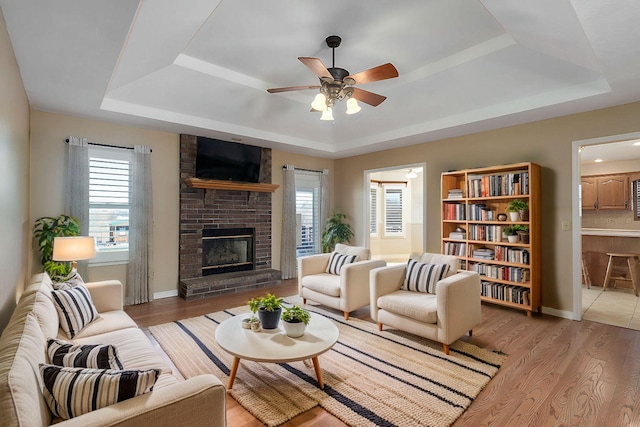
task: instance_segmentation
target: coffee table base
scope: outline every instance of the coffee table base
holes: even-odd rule
[[[231,390],[238,370],[239,364],[241,359],[235,355],[232,366],[228,382],[227,390]],[[317,379],[319,388],[324,390],[324,385],[318,357],[316,356],[311,358],[313,364]]]

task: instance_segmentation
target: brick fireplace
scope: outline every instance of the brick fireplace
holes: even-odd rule
[[[179,295],[188,300],[231,293],[246,289],[268,286],[281,283],[281,272],[271,268],[271,191],[248,191],[243,189],[191,188],[189,180],[194,179],[197,136],[181,135],[180,144],[180,173],[181,177],[180,200],[180,235],[179,242],[180,278]],[[271,150],[263,147],[260,174],[260,183],[271,184]],[[212,264],[227,264],[220,269],[217,265],[207,266],[208,260]],[[235,237],[238,242],[232,243],[230,237]]]

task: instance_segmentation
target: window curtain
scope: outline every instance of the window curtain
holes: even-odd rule
[[[135,145],[131,167],[131,203],[129,225],[129,258],[127,288],[125,304],[138,304],[153,301],[152,270],[152,248],[153,226],[151,174],[151,148],[140,145]]]
[[[329,206],[330,208],[329,199],[329,170],[326,169],[322,171],[321,178],[321,187],[320,189],[321,195],[320,214],[319,223],[322,230],[319,240],[321,244],[321,238],[324,233],[325,228],[327,220],[329,217]]]
[[[85,236],[89,236],[89,155],[88,140],[85,138],[73,137],[69,137],[67,148],[66,200],[66,214],[76,218],[80,226],[80,235]],[[88,272],[88,261],[79,261],[77,269],[80,275],[86,279]]]
[[[281,247],[281,271],[283,279],[290,279],[296,277],[296,198],[295,169],[293,165],[286,165],[283,171],[283,213]]]

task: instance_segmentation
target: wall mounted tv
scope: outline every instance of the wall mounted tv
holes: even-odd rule
[[[243,144],[202,137],[197,137],[196,166],[196,178],[259,183],[262,148]]]

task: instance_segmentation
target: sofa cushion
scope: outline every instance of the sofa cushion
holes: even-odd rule
[[[111,345],[89,344],[83,345],[79,345],[55,339],[49,339],[47,342],[47,351],[51,364],[66,367],[75,367],[101,369],[109,369],[120,370],[124,369],[118,357],[116,348]]]
[[[54,416],[69,419],[89,412],[151,391],[159,375],[159,371],[153,369],[145,371],[125,371],[98,369],[63,367],[52,365],[40,364],[39,368],[44,382],[43,394]]]
[[[56,290],[64,290],[71,289],[79,285],[84,285],[85,283],[81,276],[77,271],[73,270],[69,277],[62,282],[53,282],[52,286]]]
[[[43,284],[40,290],[33,294],[35,298],[31,313],[35,316],[42,330],[45,337],[54,337],[58,334],[59,326],[59,315],[51,295],[52,289]]]
[[[56,290],[52,291],[52,297],[59,315],[59,320],[60,326],[69,338],[73,338],[84,327],[99,317],[98,313],[92,301],[88,290],[85,286],[81,285],[74,288],[65,290]]]
[[[335,247],[334,251],[344,255],[357,255],[359,261],[368,260],[371,258],[371,253],[369,249],[365,247],[352,246],[339,243]]]
[[[385,295],[378,298],[377,304],[380,309],[396,314],[411,318],[424,323],[429,323],[433,324],[437,323],[437,299],[435,295],[431,294],[403,290],[399,290]]]
[[[436,293],[436,286],[439,281],[446,277],[449,270],[449,264],[427,264],[411,259],[408,262],[404,281],[402,289],[410,291],[424,292],[434,294]]]
[[[357,255],[344,255],[337,252],[332,252],[329,259],[325,272],[331,274],[338,275],[344,265],[353,263],[357,261],[358,257]]]
[[[340,297],[340,287],[341,279],[339,275],[337,275],[326,273],[321,273],[303,277],[300,284],[304,287],[329,296]]]
[[[75,339],[84,338],[124,329],[129,328],[137,328],[136,323],[123,311],[116,310],[114,311],[104,312],[100,313],[100,317],[89,324],[76,334]],[[57,335],[57,338],[62,339],[67,339],[64,331],[60,330]]]

